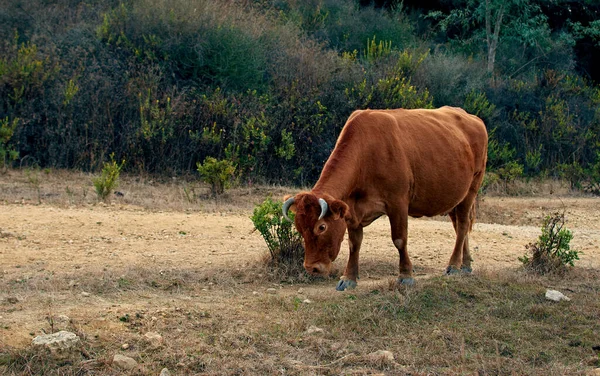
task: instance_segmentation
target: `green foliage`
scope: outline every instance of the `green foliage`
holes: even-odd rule
[[[229,188],[231,180],[235,171],[234,165],[228,160],[218,160],[213,157],[207,157],[202,164],[197,161],[197,170],[200,174],[203,181],[211,186],[211,193],[214,198],[224,193],[225,189]]]
[[[363,55],[364,59],[369,62],[374,62],[379,59],[390,56],[392,51],[392,42],[380,40],[378,44],[376,41],[376,36],[373,36],[373,39],[367,39],[366,49],[364,50]]]
[[[567,176],[584,190],[595,192],[596,151],[600,142],[600,88],[579,68],[587,65],[581,54],[597,44],[595,19],[580,18],[582,9],[548,15],[549,6],[534,0],[489,1],[493,28],[501,8],[504,13],[499,34],[494,75],[487,74],[488,48],[485,2],[466,1],[449,14],[435,13],[424,19],[420,10],[405,11],[401,4],[379,8],[332,0],[233,2],[147,0],[96,2],[74,7],[70,2],[26,1],[15,5],[11,0],[0,9],[0,30],[9,37],[0,46],[0,116],[3,136],[13,133],[0,149],[4,165],[21,155],[36,161],[43,167],[76,168],[91,171],[103,168],[103,157],[112,152],[127,157],[127,168],[141,172],[179,175],[195,170],[195,162],[215,155],[233,162],[239,181],[310,185],[317,179],[349,114],[356,109],[438,107],[445,105],[462,107],[482,118],[490,131],[489,169],[509,179],[518,171],[510,162],[519,163],[528,178],[547,173],[552,177]],[[566,25],[560,30],[550,30],[556,17]],[[577,178],[577,165],[585,176]],[[597,9],[587,2],[590,13]]]
[[[485,121],[491,120],[497,107],[494,104],[490,103],[485,93],[481,92],[477,92],[473,90],[469,93],[467,95],[465,99],[463,108],[468,112],[479,117]]]
[[[9,145],[10,141],[19,122],[19,118],[14,118],[11,122],[8,117],[3,118],[5,119],[0,119],[0,168],[4,168],[11,162],[18,158],[19,154],[14,148]]]
[[[510,161],[505,165],[497,170],[498,177],[504,184],[505,191],[508,193],[512,193],[511,191],[511,187],[514,181],[522,176],[523,176],[523,165],[515,161]]]
[[[510,146],[510,144],[506,142],[498,141],[496,134],[496,129],[494,129],[489,133],[488,150],[488,167],[493,170],[503,167],[514,160],[516,153],[516,149]]]
[[[574,190],[578,189],[582,189],[582,184],[586,177],[586,174],[582,166],[576,161],[569,164],[565,163],[560,164],[557,166],[558,172],[560,177],[568,181],[570,186],[570,189]]]
[[[544,221],[541,229],[542,233],[536,242],[525,246],[531,254],[531,259],[527,254],[519,259],[527,269],[539,274],[544,274],[552,272],[564,272],[568,266],[573,267],[575,260],[579,260],[579,251],[570,249],[570,242],[573,237],[572,232],[565,227],[565,218],[564,213],[557,212],[547,216]]]
[[[139,93],[140,107],[139,105],[140,117],[140,134],[146,141],[157,140],[157,143],[164,144],[172,138],[174,130],[172,122],[170,121],[172,111],[171,98],[167,97],[162,104],[159,99],[153,99],[149,88],[145,94]]]
[[[118,188],[118,180],[122,169],[125,164],[125,160],[124,158],[119,165],[114,158],[114,153],[111,153],[110,158],[110,162],[105,162],[100,176],[92,179],[96,194],[99,200],[106,201],[114,189]]]
[[[287,221],[283,216],[282,209],[282,202],[268,198],[261,204],[256,206],[251,217],[250,217],[255,227],[265,240],[271,256],[269,263],[272,266],[277,268],[287,276],[296,276],[303,273],[303,267],[304,249],[302,243],[302,237],[294,228],[292,222]]]

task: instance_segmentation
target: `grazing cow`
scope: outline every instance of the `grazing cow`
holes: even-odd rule
[[[439,109],[362,110],[352,113],[344,127],[318,181],[310,192],[303,192],[287,199],[282,207],[285,218],[290,208],[295,211],[295,226],[304,239],[305,250],[304,267],[312,275],[329,276],[332,262],[337,258],[346,229],[348,233],[350,253],[346,269],[337,286],[340,291],[355,287],[359,271],[358,262],[364,227],[385,213],[390,219],[392,240],[399,253],[399,283],[413,284],[412,265],[407,252],[407,238],[408,216],[417,217],[449,214],[456,233],[456,240],[446,273],[471,272],[471,257],[469,252],[468,235],[474,221],[476,197],[484,176],[487,157],[488,135],[483,121],[459,108],[443,107]]]

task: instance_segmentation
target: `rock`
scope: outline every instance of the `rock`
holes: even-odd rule
[[[138,365],[138,363],[132,358],[118,354],[115,354],[113,358],[113,365],[121,369],[126,370],[131,370],[135,369]]]
[[[91,294],[87,292],[83,291],[82,293],[81,291],[81,296],[84,297],[89,297]]]
[[[306,299],[302,301],[302,303],[307,304],[311,304],[312,302],[311,300],[307,299]]]
[[[259,292],[255,291],[253,291],[252,294],[256,296],[257,295],[259,295]]]
[[[169,376],[171,375],[170,371],[166,368],[163,368],[161,371],[159,376]]]
[[[299,294],[303,294],[304,293],[304,289],[303,288],[299,288],[297,292]]]
[[[54,324],[57,328],[62,329],[67,329],[70,323],[70,319],[68,316],[64,315],[59,315],[53,318]]]
[[[596,369],[590,371],[586,373],[586,376],[600,376],[600,368],[596,368]]]
[[[51,354],[58,356],[67,356],[73,352],[76,351],[80,341],[79,337],[74,333],[66,331],[60,331],[56,333],[38,336],[33,339],[32,344],[34,347],[38,347],[48,349]]]
[[[147,332],[144,336],[145,340],[150,343],[152,347],[157,347],[161,346],[163,342],[163,338],[159,333],[155,332]]]
[[[562,300],[570,301],[571,299],[566,296],[560,292],[556,290],[552,290],[548,289],[545,294],[546,299],[558,302]]]
[[[310,335],[311,334],[323,334],[325,333],[324,329],[323,329],[313,325],[309,326],[305,333]]]
[[[273,288],[269,288],[265,291],[270,294],[275,294],[277,293],[277,289]]]
[[[395,362],[395,359],[393,353],[389,351],[383,350],[379,350],[368,354],[368,358],[373,361],[383,361],[391,363]]]
[[[122,350],[126,350],[129,349],[130,345],[127,343],[126,343],[122,345],[121,348]]]

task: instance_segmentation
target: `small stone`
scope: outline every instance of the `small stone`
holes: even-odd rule
[[[159,376],[169,376],[171,375],[170,371],[166,368],[163,368],[161,371]]]
[[[273,288],[269,288],[265,291],[270,294],[275,294],[277,293],[277,289]]]
[[[81,291],[81,296],[83,297],[87,297],[91,296],[91,294],[87,292],[83,291],[82,293]]]
[[[587,376],[600,376],[600,368],[595,368],[597,369],[594,369],[590,371],[585,375]]]
[[[306,299],[302,301],[302,303],[307,304],[311,304],[312,302],[311,300],[307,299]]]
[[[379,350],[368,354],[368,358],[374,361],[380,361],[382,360],[386,362],[395,362],[395,359],[393,353],[389,351],[383,350]]]
[[[113,358],[113,365],[114,365],[119,368],[125,370],[132,370],[136,368],[138,364],[134,359],[129,357],[118,354],[115,354]]]
[[[79,345],[80,341],[79,337],[74,333],[66,331],[60,331],[56,333],[38,336],[33,339],[32,344],[35,347],[40,347],[48,349],[53,355],[68,355]]]
[[[568,301],[572,300],[560,292],[556,290],[552,290],[548,289],[545,294],[545,298],[549,300],[551,300],[557,302],[561,301],[562,300]]]
[[[64,315],[59,315],[53,318],[53,322],[56,327],[60,329],[64,329],[68,328],[69,325],[71,320],[70,319],[68,316]]]
[[[122,350],[126,350],[129,349],[130,345],[127,343],[126,343],[122,345],[121,348]]]
[[[154,347],[159,347],[161,344],[162,346],[163,338],[159,333],[155,332],[147,332],[144,336],[145,339]]]
[[[309,326],[305,333],[308,334],[323,334],[325,333],[324,329],[312,325],[310,326]]]
[[[303,294],[304,293],[304,289],[303,288],[299,288],[297,292],[299,294]]]
[[[253,291],[252,294],[256,296],[259,295],[259,292],[255,291]]]

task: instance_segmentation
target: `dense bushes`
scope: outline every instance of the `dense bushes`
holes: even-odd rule
[[[117,159],[127,159],[128,170],[168,174],[191,172],[208,157],[232,162],[238,182],[264,181],[307,185],[314,183],[348,115],[357,108],[372,108],[461,106],[485,119],[491,135],[489,166],[500,174],[562,174],[578,186],[594,187],[590,172],[600,164],[598,156],[600,117],[600,88],[573,72],[572,38],[594,35],[593,25],[578,25],[579,34],[550,30],[538,6],[528,7],[535,20],[513,31],[517,18],[506,24],[497,52],[497,70],[492,78],[487,72],[486,50],[481,44],[481,23],[475,22],[460,32],[441,34],[437,23],[445,14],[416,18],[398,6],[391,10],[362,7],[352,1],[257,1],[252,3],[167,0],[89,1],[85,2],[61,0],[53,2],[11,0],[0,6],[0,30],[4,38],[0,47],[0,118],[2,122],[1,153],[8,164],[15,157],[31,159],[41,166],[98,170],[113,152]]]

